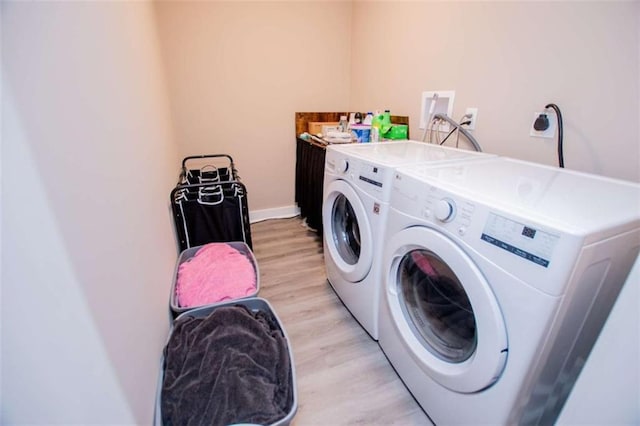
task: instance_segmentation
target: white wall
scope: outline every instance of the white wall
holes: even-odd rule
[[[151,3],[141,2],[2,2],[2,305],[1,424],[150,424],[159,363],[168,328],[167,302],[176,251],[168,208],[168,194],[175,181],[178,165]]]
[[[557,103],[562,110],[565,126],[564,155],[567,168],[640,182],[640,33],[640,2],[611,1],[589,2],[560,1],[556,2],[470,2],[447,1],[443,2],[354,2],[352,33],[351,109],[390,108],[392,112],[410,115],[412,137],[421,137],[423,132],[418,129],[421,93],[425,90],[456,90],[453,119],[459,120],[467,107],[479,107],[475,134],[485,151],[546,164],[557,165],[556,140],[529,137],[529,132],[534,113],[549,103]]]

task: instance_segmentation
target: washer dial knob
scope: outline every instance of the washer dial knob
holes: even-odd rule
[[[451,221],[454,219],[456,211],[455,204],[453,200],[447,199],[441,199],[436,203],[435,210],[435,217],[439,220],[446,223]]]
[[[349,162],[345,159],[340,159],[338,162],[337,166],[337,170],[342,173],[345,173],[349,168]]]

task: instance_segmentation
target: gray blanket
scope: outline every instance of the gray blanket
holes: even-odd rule
[[[226,425],[234,423],[270,424],[285,417],[292,407],[293,395],[290,359],[286,341],[272,315],[263,311],[254,312],[241,305],[214,309],[208,317],[196,318],[189,316],[176,321],[165,351],[165,367],[161,398],[162,421],[164,425]]]

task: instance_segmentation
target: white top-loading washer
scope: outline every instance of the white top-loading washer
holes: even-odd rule
[[[399,141],[364,144],[332,145],[326,149],[323,206],[323,233],[325,260],[328,280],[345,305],[368,333],[377,340],[378,334],[377,327],[380,280],[380,258],[382,246],[382,234],[385,226],[393,174],[397,166],[422,162],[431,164],[487,158],[491,155],[412,141]]]
[[[640,250],[640,185],[501,157],[479,161],[435,166],[411,165],[398,167],[394,179],[382,266],[383,285],[379,314],[379,342],[393,366],[435,424],[550,424],[555,420]]]

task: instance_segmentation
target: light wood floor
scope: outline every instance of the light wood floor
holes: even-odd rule
[[[399,379],[377,344],[358,324],[336,295],[326,279],[321,238],[304,227],[300,218],[263,221],[252,225],[253,250],[260,268],[260,287],[259,296],[269,301],[283,324],[290,339],[296,368],[298,399],[298,410],[292,424],[296,426],[313,425],[425,425],[432,424]]]

